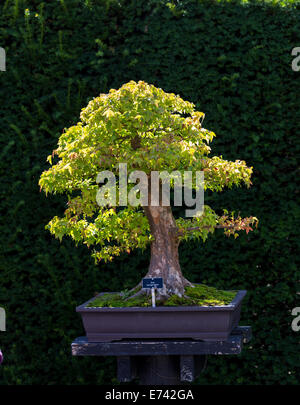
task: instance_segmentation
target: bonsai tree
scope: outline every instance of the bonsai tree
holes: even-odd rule
[[[144,172],[149,179],[153,171],[183,174],[186,170],[204,172],[204,190],[221,191],[226,187],[238,186],[243,183],[249,187],[252,170],[244,161],[237,160],[233,162],[225,160],[217,156],[209,156],[211,150],[208,144],[214,139],[214,133],[202,127],[203,113],[195,110],[195,105],[174,94],[166,93],[161,89],[141,81],[137,82],[131,81],[118,90],[114,89],[93,99],[81,112],[80,122],[66,130],[59,138],[58,146],[47,159],[52,167],[42,173],[39,184],[46,193],[64,193],[68,195],[67,207],[62,218],[55,216],[46,227],[53,235],[61,240],[64,235],[70,236],[77,243],[81,242],[94,249],[92,254],[96,261],[103,260],[108,261],[124,252],[129,252],[135,248],[143,248],[151,244],[151,257],[147,277],[163,277],[164,287],[159,293],[158,298],[164,300],[174,294],[180,297],[184,295],[185,287],[193,285],[183,276],[179,263],[178,248],[180,241],[195,238],[206,240],[209,234],[214,232],[216,228],[223,228],[226,235],[238,236],[238,231],[244,230],[248,233],[258,221],[255,217],[242,218],[226,211],[220,216],[211,208],[205,205],[202,214],[187,218],[174,219],[171,206],[164,203],[160,194],[158,205],[151,205],[153,190],[149,181],[147,199],[141,199],[139,204],[123,203],[118,196],[117,206],[111,205],[112,188],[106,187],[107,204],[100,206],[97,202],[97,194],[100,190],[97,178],[100,172],[107,171],[117,175],[116,190],[121,188],[119,173],[119,163],[127,163],[127,175],[137,170]],[[132,294],[142,294],[143,290],[138,291],[134,287]],[[173,188],[177,184],[175,178],[169,183]],[[197,189],[197,183],[192,179],[191,187]],[[162,190],[163,182],[159,180],[159,189]]]

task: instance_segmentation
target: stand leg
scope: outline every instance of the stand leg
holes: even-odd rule
[[[196,377],[204,370],[206,366],[207,356],[203,355],[198,356],[188,355],[181,355],[180,358],[180,378],[182,382],[186,382],[188,383],[193,382]]]
[[[186,382],[190,382],[194,381],[195,377],[195,361],[194,356],[190,355],[183,355],[181,356],[180,357],[180,377],[181,381]]]
[[[118,356],[117,359],[117,377],[120,382],[129,382],[136,378],[136,361],[135,357],[127,356]]]
[[[143,356],[139,358],[138,365],[138,375],[140,379],[139,383],[142,385],[176,385],[181,384],[180,377],[180,360],[179,356],[161,355],[163,356]]]
[[[118,372],[118,380],[121,382],[129,382],[138,377],[141,385],[176,385],[190,383],[205,369],[207,356],[203,355],[198,356],[188,355],[164,355],[160,356],[117,356]]]

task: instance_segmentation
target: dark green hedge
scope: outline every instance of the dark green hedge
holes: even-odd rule
[[[256,215],[260,220],[259,230],[236,239],[225,238],[221,231],[204,244],[184,244],[180,249],[182,269],[189,279],[222,288],[248,289],[248,294],[243,307],[241,324],[253,326],[253,340],[238,357],[210,357],[206,371],[196,382],[204,384],[299,384],[298,335],[291,328],[291,309],[297,306],[299,234],[299,206],[295,203],[299,192],[297,158],[299,154],[299,73],[291,70],[291,49],[300,45],[300,7],[293,1],[286,2],[240,1],[94,0],[27,1],[5,0],[0,5],[0,45],[7,51],[7,72],[0,72],[0,131],[1,216],[0,235],[0,304],[7,310],[7,332],[0,335],[0,345],[6,360],[0,368],[0,384],[116,384],[116,370],[113,358],[72,358],[70,352],[71,339],[84,334],[80,319],[74,308],[98,291],[114,291],[133,286],[145,273],[150,253],[137,252],[115,260],[112,264],[95,266],[86,247],[74,247],[70,239],[59,243],[44,230],[45,224],[55,215],[60,215],[64,211],[66,199],[52,195],[48,199],[40,192],[37,184],[41,172],[47,167],[46,157],[55,146],[62,129],[77,122],[80,110],[92,97],[131,80],[144,80],[196,103],[198,109],[206,113],[205,126],[217,133],[213,152],[229,159],[243,159],[254,168],[253,187],[249,190],[242,188],[206,196],[207,202],[215,208],[227,208],[238,211],[243,215]],[[287,8],[278,3],[290,3]]]

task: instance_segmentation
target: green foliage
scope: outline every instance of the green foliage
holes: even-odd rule
[[[217,290],[215,287],[209,287],[205,285],[197,284],[192,287],[185,287],[185,297],[180,297],[174,294],[165,301],[161,301],[157,300],[156,305],[159,306],[213,306],[227,305],[232,301],[237,292]],[[86,307],[127,307],[152,306],[152,299],[150,294],[143,294],[130,298],[122,292],[120,293],[106,293],[93,299]],[[132,294],[139,291],[137,288]]]
[[[201,284],[197,284],[192,287],[185,287],[185,297],[179,297],[175,295],[171,296],[164,304],[166,306],[175,306],[179,305],[190,306],[198,305],[203,306],[219,306],[228,305],[232,301],[236,294],[236,292],[232,291],[225,291],[221,290]]]
[[[171,93],[166,93],[161,89],[141,81],[137,82],[131,81],[118,90],[112,89],[107,93],[93,99],[81,113],[81,122],[67,129],[59,138],[58,147],[47,159],[52,167],[42,173],[39,183],[40,187],[46,192],[58,193],[79,191],[82,195],[69,200],[67,209],[63,218],[54,217],[46,227],[53,234],[61,240],[64,235],[72,236],[76,243],[82,242],[88,245],[101,245],[100,251],[94,250],[93,257],[97,260],[103,259],[107,261],[125,251],[129,252],[133,248],[145,248],[151,240],[149,225],[141,212],[136,212],[136,207],[130,205],[124,210],[109,209],[114,204],[107,204],[106,208],[97,206],[97,173],[107,170],[118,175],[119,163],[126,163],[128,177],[135,170],[143,171],[148,176],[154,171],[169,173],[173,172],[183,178],[185,170],[200,170],[204,172],[204,190],[221,191],[225,186],[240,185],[243,181],[249,188],[252,170],[242,161],[228,162],[216,156],[208,157],[210,150],[209,144],[215,135],[201,126],[205,114],[195,110],[194,105]],[[201,230],[190,234],[189,238],[201,236],[204,241],[207,237],[208,231],[201,229],[201,225],[208,226],[211,233],[220,220],[215,212],[207,207],[200,220],[192,222]],[[226,231],[238,237],[237,231],[243,229],[244,221],[240,218],[239,227]],[[116,186],[118,194],[120,188],[117,184],[112,187],[104,185],[106,196],[116,193],[112,189]],[[183,232],[192,221],[181,222],[180,232]],[[249,225],[255,222],[256,218],[247,218],[247,232],[252,229]],[[52,159],[55,154],[61,159],[52,166]],[[170,179],[170,186],[174,186],[174,179]],[[196,186],[194,177],[192,186]],[[232,225],[227,221],[227,227]]]
[[[291,330],[291,309],[298,306],[299,252],[299,208],[295,200],[297,189],[299,147],[298,132],[300,118],[298,85],[299,73],[291,70],[291,50],[300,43],[300,2],[285,1],[286,7],[281,7],[282,1],[204,1],[188,0],[183,2],[151,0],[146,2],[118,0],[92,1],[66,0],[59,2],[8,0],[0,4],[0,44],[7,52],[7,72],[0,72],[1,125],[0,134],[1,209],[2,217],[0,240],[0,304],[7,311],[7,332],[1,334],[0,343],[5,359],[0,369],[0,384],[110,384],[116,382],[115,358],[71,358],[70,344],[74,338],[85,334],[75,307],[98,292],[130,289],[146,274],[149,258],[149,250],[122,254],[111,263],[95,265],[86,246],[76,246],[66,238],[60,243],[44,230],[44,224],[56,215],[63,216],[65,199],[59,195],[45,197],[37,187],[40,172],[49,168],[45,158],[55,147],[64,127],[76,126],[81,109],[97,96],[132,80],[143,80],[194,103],[196,109],[206,113],[205,125],[218,135],[214,140],[214,153],[228,160],[239,158],[253,168],[252,188],[227,190],[221,193],[206,192],[205,202],[221,215],[224,206],[244,217],[254,214],[260,219],[259,230],[241,234],[238,244],[217,231],[203,244],[190,240],[180,246],[180,259],[184,274],[190,281],[204,283],[225,290],[248,289],[242,309],[241,324],[253,326],[253,341],[245,346],[240,356],[210,356],[206,371],[197,379],[198,384],[299,384],[298,335]],[[28,8],[31,14],[25,17],[24,11]],[[182,212],[177,209],[177,219]]]
[[[134,298],[129,298],[128,301],[125,297],[121,297],[119,293],[106,293],[99,297],[95,298],[92,302],[87,305],[87,307],[146,307],[151,306],[151,297],[144,295],[138,296]]]

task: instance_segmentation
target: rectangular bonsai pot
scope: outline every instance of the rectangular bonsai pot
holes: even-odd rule
[[[240,319],[241,307],[242,301],[246,294],[246,290],[239,290],[230,304],[222,306],[185,306],[163,307],[126,307],[122,308],[96,307],[85,307],[97,297],[94,297],[76,308],[76,312],[81,314],[87,338],[89,342],[105,342],[124,339],[167,338],[190,338],[208,341],[222,341],[227,340],[232,330],[237,326]]]

